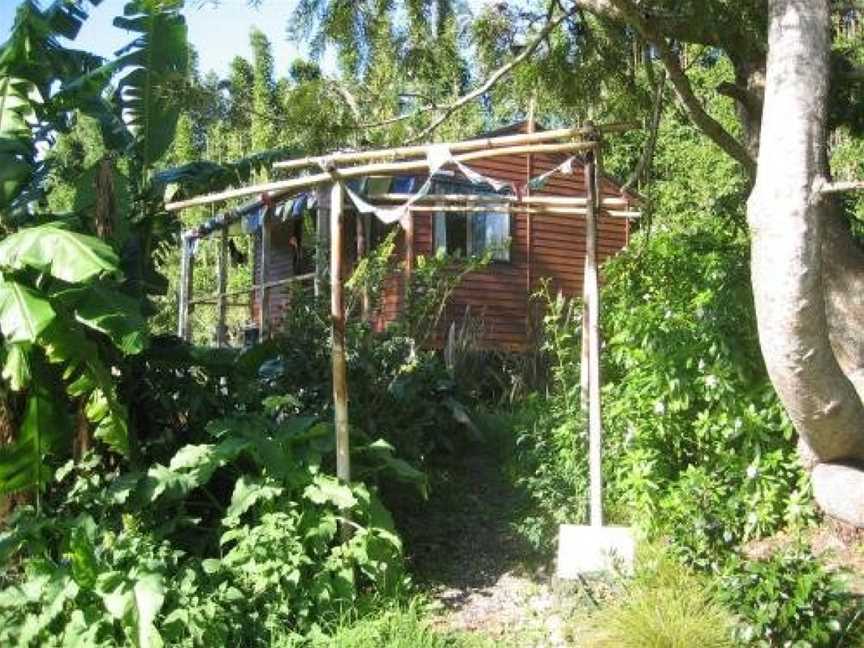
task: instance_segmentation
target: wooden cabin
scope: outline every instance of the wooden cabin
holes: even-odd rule
[[[470,317],[478,348],[514,351],[528,348],[535,333],[536,308],[530,298],[544,280],[549,279],[553,291],[569,297],[581,296],[585,261],[585,218],[571,213],[557,213],[553,210],[495,212],[461,211],[451,206],[445,211],[434,211],[434,195],[463,194],[496,198],[490,187],[470,182],[460,171],[446,166],[435,175],[427,206],[411,212],[410,221],[397,233],[396,252],[402,270],[386,280],[378,311],[369,315],[377,329],[382,330],[397,318],[404,304],[406,280],[419,255],[434,255],[438,249],[460,256],[490,252],[494,260],[482,270],[467,274],[454,292],[443,313],[431,346],[442,346],[452,325],[459,332]],[[635,193],[621,192],[621,184],[609,176],[599,177],[600,198],[617,198],[615,212],[602,206],[599,211],[598,254],[601,263],[628,245],[631,209],[641,201]],[[269,282],[315,270],[315,254],[298,255],[304,223],[297,218],[287,218],[272,227]],[[482,159],[471,163],[472,170],[523,189],[530,179],[556,168],[569,158],[567,154],[530,154]],[[359,254],[358,245],[374,246],[396,225],[384,225],[372,216],[359,216],[347,196],[345,202],[345,266],[349,274]],[[412,194],[429,176],[426,175],[366,178],[352,187],[372,203],[379,196]],[[554,173],[541,189],[526,189],[524,195],[575,198],[586,198],[583,165],[577,157],[570,174]],[[269,306],[275,330],[285,309],[290,307],[288,290],[273,289]],[[319,192],[317,229],[326,233],[328,204],[326,192]],[[529,133],[528,122],[520,122],[480,137]],[[296,203],[282,207],[302,215],[304,205]],[[253,307],[253,319],[258,322],[258,309]],[[256,270],[256,283],[261,283],[260,271]],[[312,194],[299,199],[316,201]]]

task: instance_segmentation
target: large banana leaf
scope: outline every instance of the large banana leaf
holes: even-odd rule
[[[0,241],[0,267],[16,270],[27,267],[50,273],[53,277],[71,283],[77,283],[87,281],[97,276],[112,274],[119,277],[119,260],[117,255],[109,245],[97,238],[73,232],[55,224],[47,224],[22,230]]]
[[[144,168],[148,168],[166,152],[172,142],[181,105],[174,95],[184,84],[187,71],[188,59],[187,26],[179,11],[183,4],[181,0],[134,0],[126,5],[123,16],[115,18],[114,25],[139,34],[129,46],[120,52],[122,65],[134,67],[119,83],[117,92],[123,109],[123,118],[135,139]]]
[[[203,193],[217,191],[249,181],[257,173],[270,169],[274,162],[294,157],[297,151],[287,148],[277,148],[254,154],[236,161],[222,164],[210,161],[198,161],[167,169],[152,175],[152,184],[154,191],[163,191],[165,201],[178,200]]]
[[[40,375],[28,397],[26,408],[15,442],[8,445],[0,446],[0,494],[42,486],[50,478],[50,471],[44,461],[45,457],[59,450],[64,442],[71,438],[68,417],[62,405],[50,388],[52,382],[44,367],[37,363]]]
[[[144,349],[147,341],[147,327],[138,301],[104,283],[99,283],[65,289],[52,294],[51,298],[57,300],[74,313],[76,321],[109,337],[114,345],[125,354],[138,354]]]
[[[74,38],[87,15],[86,6],[99,4],[99,0],[92,2],[81,0],[57,0],[44,10],[31,0],[25,0],[17,9],[15,21],[9,38],[0,49],[0,74],[24,78],[35,84],[43,96],[47,97],[56,82],[64,82],[101,65],[103,59],[91,53],[67,48],[60,44],[58,37]]]
[[[50,303],[41,295],[32,289],[7,279],[1,279],[0,284],[0,329],[7,343],[35,342],[43,331],[48,327],[55,318],[56,314]]]
[[[34,153],[32,136],[29,123],[33,118],[34,89],[31,83],[19,78],[0,75],[0,209],[4,209],[11,204],[30,180],[33,174],[32,158]]]
[[[59,318],[42,335],[41,342],[50,363],[63,366],[63,378],[67,385],[67,393],[74,398],[86,398],[85,415],[95,426],[95,436],[103,441],[118,453],[125,455],[129,453],[128,413],[126,408],[119,400],[112,375],[101,359],[97,345],[87,338],[80,327],[65,319]]]

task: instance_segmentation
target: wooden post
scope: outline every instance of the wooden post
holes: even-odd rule
[[[322,295],[328,272],[329,220],[331,187],[327,185],[322,185],[317,188],[317,206],[315,260],[315,270],[314,293],[316,298]]]
[[[533,219],[531,211],[526,214],[526,228],[527,232],[526,245],[526,337],[532,333],[531,300],[533,278],[532,275]],[[530,181],[533,175],[534,167],[534,155],[528,152],[526,164],[526,181],[524,191],[524,196],[529,197],[531,193]],[[536,94],[530,99],[527,123],[527,134],[534,134],[536,128],[535,119]]]
[[[270,299],[271,289],[268,285],[270,278],[271,241],[273,208],[268,206],[264,212],[261,227],[261,233],[259,300],[259,341],[263,341],[269,337],[271,328],[271,318]]]
[[[343,260],[343,186],[339,181],[332,184],[330,207],[330,238],[331,274],[330,279],[331,291],[332,369],[334,413],[337,460],[337,476],[339,480],[346,483],[350,481],[350,451],[348,417],[348,394],[346,361],[344,300],[342,278]]]
[[[193,240],[188,234],[183,234],[181,238],[181,261],[178,330],[178,337],[187,342],[191,341],[192,328],[191,323],[193,283],[194,267]]]
[[[359,264],[368,252],[368,241],[367,236],[370,231],[371,219],[371,214],[363,214],[357,211],[356,216],[356,247],[357,263]],[[361,321],[368,321],[370,314],[370,296],[368,286],[363,287],[361,298]]]
[[[404,231],[405,257],[405,271],[406,289],[410,279],[414,264],[415,255],[414,242],[414,214],[409,210],[405,215],[402,224]]]
[[[595,168],[593,151],[586,156],[585,171],[585,182],[588,200],[586,218],[586,269],[585,284],[587,317],[583,316],[588,322],[587,332],[589,397],[588,402],[589,440],[590,514],[590,525],[598,527],[603,525],[602,506],[602,427],[600,394],[599,290],[597,247],[597,215],[595,205]]]
[[[217,271],[217,314],[216,343],[219,348],[226,346],[227,340],[227,329],[226,325],[227,307],[227,298],[226,294],[227,288],[228,266],[228,231],[227,227],[223,227],[220,232]]]

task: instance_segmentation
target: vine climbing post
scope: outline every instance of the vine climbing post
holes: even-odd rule
[[[332,186],[330,202],[330,279],[331,291],[332,369],[334,413],[337,459],[337,477],[345,484],[351,479],[348,416],[348,395],[346,361],[344,296],[342,280],[343,268],[343,213],[344,191],[341,182],[335,181]]]

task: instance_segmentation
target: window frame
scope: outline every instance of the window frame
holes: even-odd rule
[[[452,254],[447,248],[447,220],[450,215],[461,215],[465,217],[466,244],[465,258],[482,255],[488,250],[484,240],[484,248],[478,252],[474,252],[474,229],[471,224],[475,217],[492,215],[493,216],[506,218],[507,245],[503,251],[506,259],[493,252],[491,263],[513,264],[512,249],[514,221],[512,211],[433,211],[433,247],[436,255],[443,249],[446,254]],[[455,179],[446,181],[434,180],[431,196],[440,193],[488,196],[491,203],[500,199],[502,195],[485,190],[475,190],[475,185]],[[509,202],[501,201],[502,206],[509,206]],[[443,207],[442,203],[436,203],[436,207]],[[438,226],[443,221],[443,227]]]

